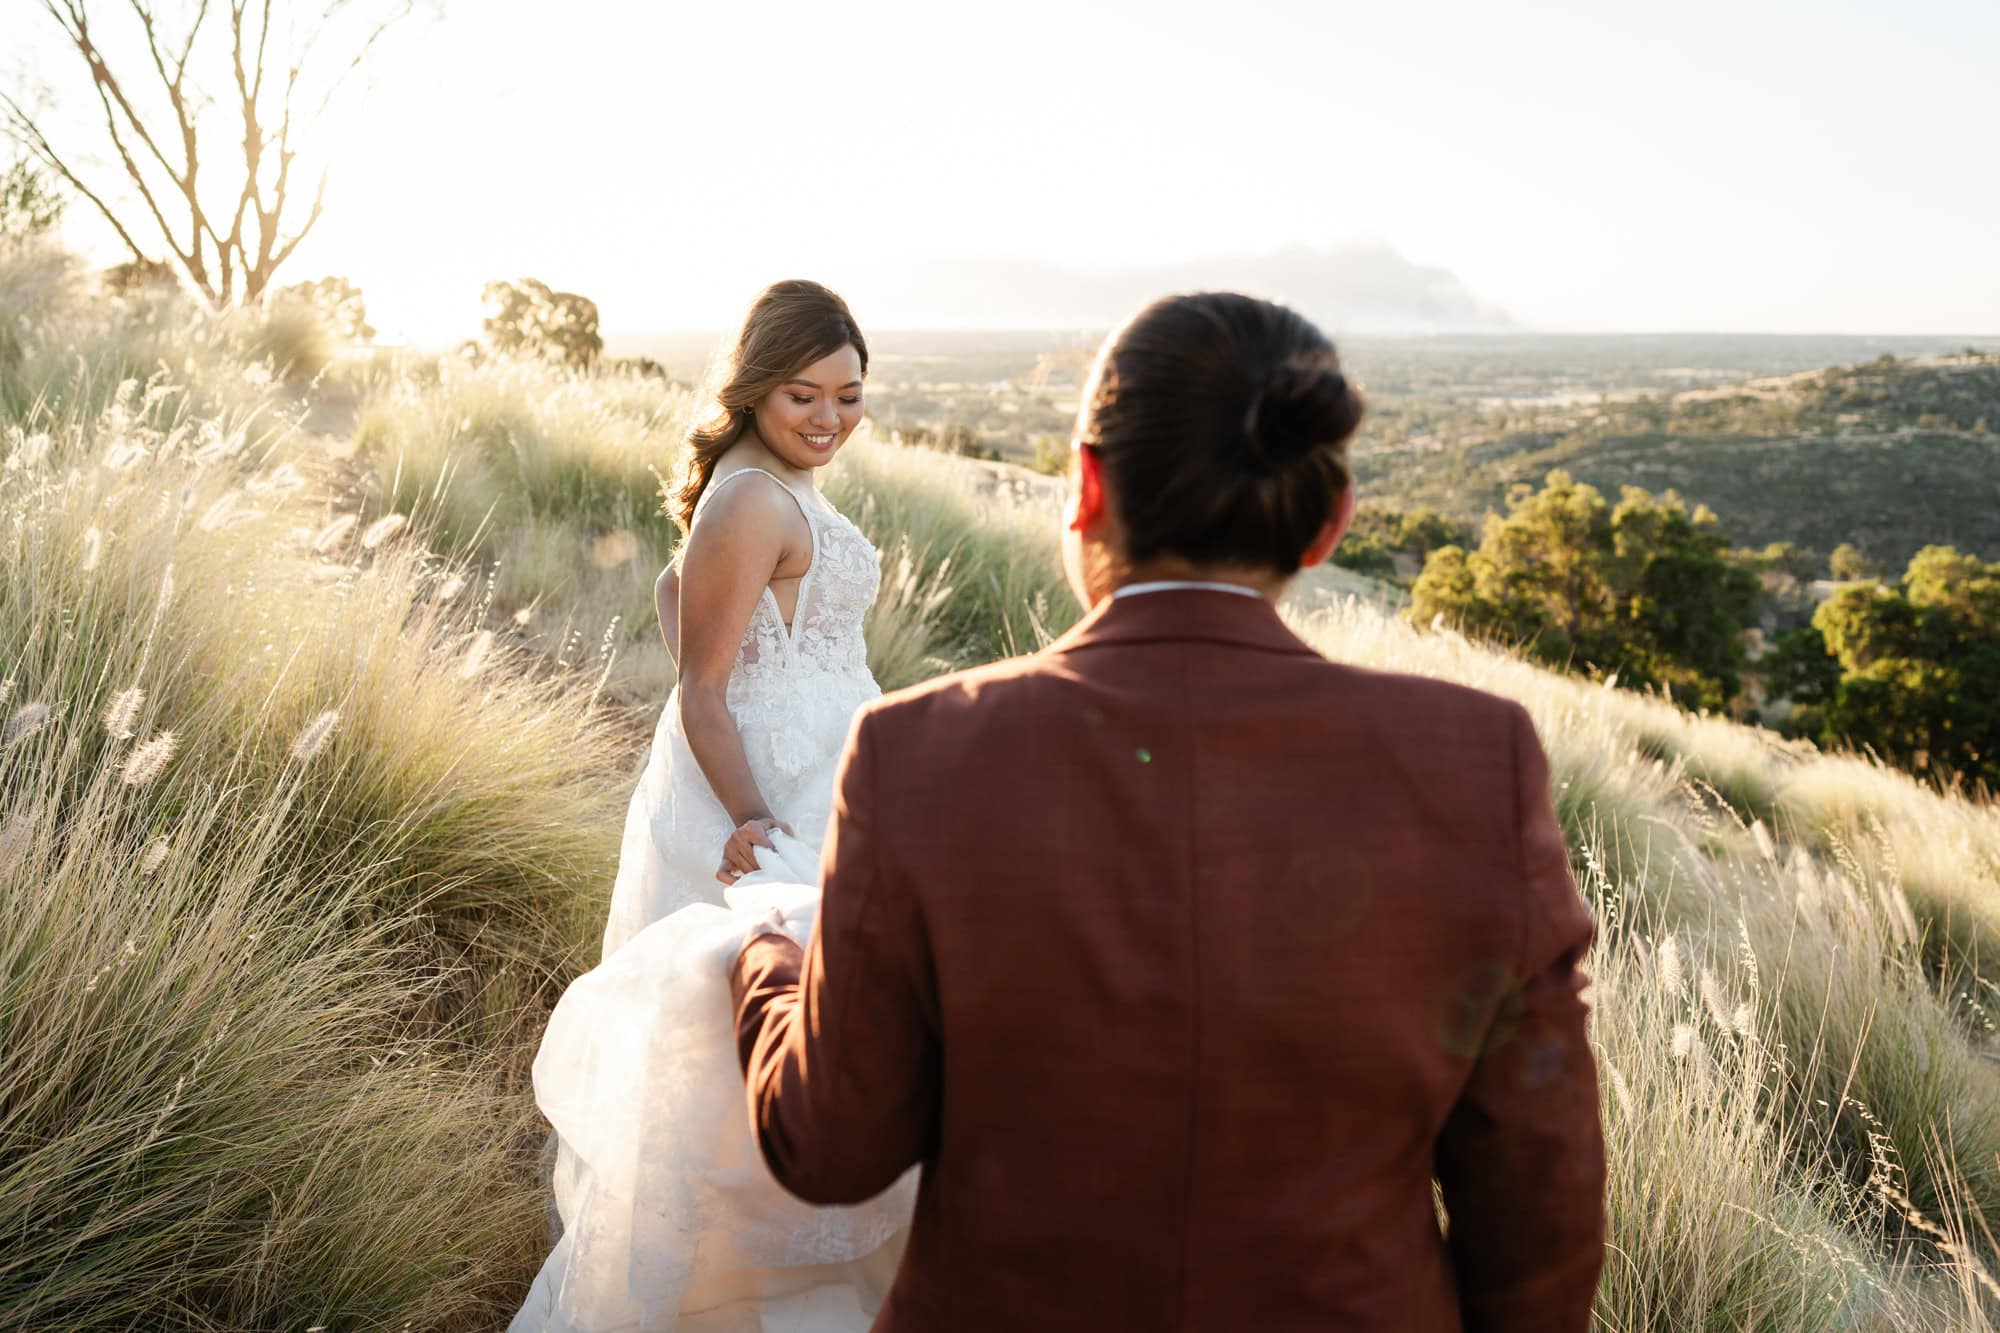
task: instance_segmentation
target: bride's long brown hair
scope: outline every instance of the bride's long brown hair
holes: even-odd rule
[[[679,478],[668,499],[668,510],[685,531],[691,530],[694,510],[712,476],[717,460],[744,435],[757,402],[802,370],[846,345],[853,345],[865,376],[868,363],[867,343],[843,299],[826,287],[808,280],[784,280],[766,287],[752,302],[717,379],[720,383],[686,437],[686,453]]]

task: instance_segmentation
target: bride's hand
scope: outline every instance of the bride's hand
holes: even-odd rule
[[[722,864],[717,871],[717,880],[725,885],[733,884],[736,879],[758,870],[754,849],[759,846],[776,851],[768,836],[774,829],[792,836],[793,830],[786,824],[772,817],[758,817],[744,822],[731,835],[725,845]]]

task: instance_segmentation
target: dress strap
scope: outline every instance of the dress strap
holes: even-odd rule
[[[751,473],[765,476],[791,496],[807,520],[809,529],[818,532],[809,508],[793,488],[775,474],[761,467],[746,466],[735,469],[719,478],[711,480],[697,504],[692,519],[698,520],[700,512],[719,488],[737,477]]]
[[[720,487],[739,476],[751,473],[761,474],[785,491],[798,506],[807,523],[812,542],[813,556],[806,575],[801,576],[800,595],[802,602],[805,580],[819,565],[818,550],[821,540],[821,529],[810,508],[793,488],[775,474],[761,467],[746,466],[731,471],[719,478],[712,479],[697,502],[690,521],[690,529],[698,521],[703,508]],[[689,543],[684,540],[677,545],[670,562],[673,568],[680,569]],[[775,606],[775,595],[771,597]]]

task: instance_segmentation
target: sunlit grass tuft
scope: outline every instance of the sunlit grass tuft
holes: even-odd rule
[[[199,421],[148,419],[132,390],[83,415],[90,396],[53,392],[34,409],[51,443],[0,474],[0,1041],[0,1325],[11,1327],[483,1327],[507,1309],[542,1242],[533,1164],[538,1128],[524,1073],[543,1005],[591,952],[615,860],[626,748],[592,711],[588,686],[512,669],[510,648],[489,641],[487,671],[461,675],[472,609],[433,593],[456,573],[413,541],[319,543],[327,518],[303,439],[275,435],[259,450],[217,449]],[[240,502],[224,522],[200,522],[231,494]]]
[[[660,381],[384,352],[321,363],[254,316],[215,320],[159,295],[104,299],[60,256],[0,253],[0,298],[21,315],[0,334],[0,1224],[0,1326],[113,1327],[492,1327],[518,1297],[544,1245],[526,1061],[555,988],[595,953],[636,748],[674,680],[653,622],[652,585],[676,538],[659,505],[689,400]],[[1312,578],[1290,606],[1299,632],[1334,659],[1453,680],[1521,700],[1550,750],[1558,806],[1601,928],[1589,967],[1611,1163],[1611,1251],[1597,1311],[1603,1329],[1992,1329],[2000,1195],[2000,811],[1653,699],[1548,672]],[[822,478],[828,494],[883,550],[883,591],[868,626],[870,664],[889,687],[1044,644],[1078,617],[1058,566],[1054,494],[1039,480],[863,435]]]
[[[1058,524],[1055,503],[1043,487],[1024,475],[859,436],[844,449],[823,484],[827,496],[899,563],[908,557],[918,581],[948,585],[951,591],[925,617],[934,628],[939,659],[957,667],[1036,650],[1068,628],[1081,614],[1063,576],[1055,541]]]
[[[1614,1258],[1598,1313],[1606,1328],[1985,1328],[1981,1278],[1994,1211],[1994,1065],[1982,1052],[1981,1008],[1962,999],[1992,986],[1993,966],[1950,977],[1923,943],[1945,922],[1963,939],[1967,921],[1996,922],[1984,888],[1987,816],[1865,764],[1868,781],[1894,790],[1855,798],[1861,811],[1898,829],[1861,840],[1819,785],[1854,793],[1842,761],[1650,698],[1551,673],[1448,632],[1422,632],[1369,601],[1329,596],[1317,585],[1297,604],[1298,628],[1336,660],[1457,680],[1523,701],[1551,751],[1558,807],[1607,923],[1590,965],[1600,979],[1596,1038],[1605,1057],[1607,1105],[1626,1118],[1612,1125]],[[1040,646],[1077,618],[1057,562],[1055,497],[1041,482],[893,445],[862,434],[823,476],[826,493],[884,550],[883,595],[869,628],[871,662],[887,686]],[[499,529],[536,592],[533,617],[568,625],[591,597],[574,578],[586,534],[616,531],[617,509],[556,502],[570,490],[515,502],[523,517]],[[1867,886],[1877,934],[1831,944],[1799,903],[1806,886],[1842,873]],[[1648,940],[1672,938],[1684,972],[1677,995],[1650,993]],[[1963,1241],[1954,1253],[1910,1220],[1923,1217]],[[475,467],[450,453],[437,468]]]
[[[373,385],[354,426],[353,443],[368,477],[377,518],[361,538],[385,538],[399,514],[415,522],[438,548],[468,560],[489,576],[493,603],[507,616],[522,614],[523,640],[545,657],[572,666],[596,646],[614,620],[607,688],[614,699],[640,711],[664,698],[675,678],[653,615],[653,581],[671,555],[678,533],[661,507],[660,480],[671,470],[691,405],[687,391],[641,375],[586,378],[533,361],[443,359]]]

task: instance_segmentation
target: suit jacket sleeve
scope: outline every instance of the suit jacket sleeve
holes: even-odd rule
[[[857,721],[840,772],[822,869],[823,897],[810,947],[803,954],[788,939],[768,935],[757,938],[740,954],[732,977],[739,1054],[746,1076],[749,1111],[762,1154],[776,1179],[798,1197],[817,1204],[853,1204],[879,1193],[925,1155],[933,1138],[939,1071],[934,977],[925,930],[911,886],[882,863],[884,811],[874,802],[876,730],[867,712]]]
[[[1520,882],[1506,887],[1522,899],[1521,924],[1510,979],[1470,1078],[1437,1144],[1437,1171],[1449,1220],[1449,1240],[1466,1330],[1586,1331],[1604,1253],[1604,1154],[1594,1058],[1588,1045],[1581,962],[1594,930],[1570,874],[1564,837],[1550,797],[1548,762],[1525,710],[1513,709]]]

